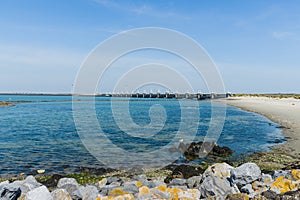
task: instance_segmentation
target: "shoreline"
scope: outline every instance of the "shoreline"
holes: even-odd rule
[[[8,106],[12,106],[14,104],[7,102],[1,102],[0,100],[0,107]]]
[[[284,136],[288,141],[283,144],[279,144],[272,147],[271,150],[275,153],[283,154],[291,156],[298,161],[300,158],[300,99],[289,98],[283,99],[264,97],[231,97],[226,99],[214,100],[217,102],[224,103],[230,106],[237,107],[246,111],[257,113],[262,115],[266,117],[272,121],[280,125]]]

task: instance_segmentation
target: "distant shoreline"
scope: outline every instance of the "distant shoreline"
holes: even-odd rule
[[[9,102],[0,102],[0,107],[1,107],[4,106],[2,107],[7,106],[12,106],[13,104]]]
[[[109,95],[104,93],[90,94],[81,94],[63,93],[27,93],[19,92],[0,92],[0,95],[11,95],[30,96],[74,96],[98,96]],[[260,94],[233,94],[234,97],[262,97],[279,98],[289,98],[296,97],[300,96],[300,94],[296,93],[264,93]],[[109,94],[113,94],[115,93],[111,93]],[[142,94],[141,92],[140,94]]]

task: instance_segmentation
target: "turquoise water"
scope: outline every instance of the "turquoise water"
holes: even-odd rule
[[[91,167],[95,168],[104,166],[92,156],[82,143],[76,129],[72,113],[72,96],[48,96],[0,95],[0,101],[16,101],[18,103],[10,107],[0,107],[0,175],[16,174],[21,173],[30,173],[37,169],[45,169],[49,173],[64,173],[77,172],[80,167]],[[111,110],[111,101],[113,101],[119,106],[126,106],[126,99],[116,98],[96,97],[95,105],[97,118],[102,125],[102,129],[113,143],[128,151],[134,151],[144,149],[157,149],[166,144],[172,139],[172,133],[178,131],[181,118],[180,105],[176,99],[131,99],[129,106],[131,117],[134,122],[139,125],[144,126],[150,123],[149,110],[152,105],[159,105],[164,107],[167,117],[164,128],[159,132],[158,136],[151,139],[139,139],[126,135],[115,123]],[[234,107],[227,106],[226,117],[223,130],[217,143],[222,146],[227,146],[234,150],[236,156],[258,151],[266,151],[273,145],[284,142],[282,134],[275,123],[260,115],[242,110]],[[200,112],[200,117],[197,134],[194,141],[202,140],[208,130],[211,114],[211,102],[207,101],[198,101]],[[186,109],[195,109],[192,105],[196,101],[186,100]],[[88,102],[89,98],[82,97],[77,99],[84,103]],[[218,103],[213,103],[215,108],[218,109]],[[194,116],[190,116],[192,121]]]

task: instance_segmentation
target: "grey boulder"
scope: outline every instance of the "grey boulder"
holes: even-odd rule
[[[216,176],[206,176],[208,177],[204,178],[200,188],[201,195],[205,198],[209,198],[224,199],[227,195],[239,193],[239,191],[237,187],[235,185],[231,186],[230,182],[225,178],[220,178]]]
[[[23,194],[25,194],[30,191],[41,186],[42,186],[42,184],[36,181],[36,179],[32,176],[28,176],[25,180],[19,181],[15,181],[9,185],[15,185],[16,187],[20,187],[21,190]]]
[[[254,163],[246,163],[244,164],[231,170],[231,178],[238,187],[240,188],[257,180],[261,178],[261,171],[259,167]]]
[[[192,189],[195,188],[199,188],[200,186],[200,184],[202,176],[192,176],[194,177],[189,177],[191,178],[187,179],[187,184],[188,188]]]
[[[97,187],[90,185],[88,185],[85,187],[84,188],[81,193],[82,193],[82,199],[85,200],[94,200],[96,199],[98,195],[98,191]]]
[[[174,178],[176,179],[171,180],[170,185],[182,186],[186,184],[186,179],[178,178]]]
[[[52,197],[50,192],[49,191],[46,186],[42,186],[37,188],[36,188],[28,192],[25,197],[25,200],[53,200],[53,197]]]
[[[139,190],[137,186],[136,186],[134,182],[125,182],[122,189],[127,192],[132,193],[130,194],[135,194],[139,192]]]

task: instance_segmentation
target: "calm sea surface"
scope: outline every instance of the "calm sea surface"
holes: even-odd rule
[[[72,97],[68,96],[50,96],[0,95],[0,101],[14,101],[18,103],[10,107],[0,107],[0,175],[14,175],[22,172],[29,173],[37,169],[45,169],[49,173],[59,172],[64,173],[77,172],[79,167],[91,167],[95,168],[104,166],[91,155],[84,147],[76,130],[72,112]],[[217,143],[221,146],[227,146],[234,150],[236,156],[258,151],[264,151],[269,149],[269,147],[284,141],[283,135],[277,127],[278,125],[272,122],[263,116],[236,108],[227,106],[226,117],[223,130]],[[130,114],[133,121],[140,126],[144,126],[150,123],[149,110],[152,105],[159,105],[164,107],[167,117],[164,128],[160,131],[161,135],[165,135],[165,139],[152,140],[150,146],[158,148],[168,142],[170,135],[178,130],[181,117],[181,107],[176,99],[131,99],[129,105]],[[142,143],[134,137],[127,137],[117,126],[111,113],[111,101],[120,106],[126,106],[126,99],[117,98],[95,97],[96,114],[99,121],[104,125],[102,129],[114,143],[119,143],[122,148],[129,150],[139,146]],[[185,109],[200,109],[200,117],[197,134],[194,141],[199,141],[203,139],[208,129],[211,115],[211,102],[205,101],[198,101],[199,108],[192,107],[196,101],[186,100]],[[89,98],[77,98],[83,103],[88,102]],[[213,103],[215,108],[218,109],[218,103]],[[193,116],[190,116],[192,121]]]

